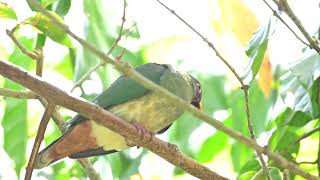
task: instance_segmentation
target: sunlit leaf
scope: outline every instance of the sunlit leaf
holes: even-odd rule
[[[252,38],[249,43],[249,45],[246,51],[246,53],[249,59],[249,64],[246,69],[246,74],[249,74],[243,79],[245,79],[249,78],[248,82],[249,85],[258,73],[262,63],[267,48],[269,37],[273,34],[274,30],[274,28],[275,18],[271,17],[267,24],[264,25],[259,28],[257,32],[255,32]]]
[[[270,94],[272,81],[272,67],[271,65],[269,56],[267,50],[264,56],[264,61],[263,59],[262,64],[258,73],[259,77],[258,82],[259,86],[264,94],[266,98],[268,98]]]
[[[197,159],[201,162],[206,162],[212,160],[212,159],[216,154],[224,149],[227,144],[228,140],[228,136],[225,134],[219,131],[220,132],[217,132],[212,136],[207,139],[202,145],[202,146],[199,152],[197,153],[199,154]]]
[[[256,173],[256,171],[249,171],[245,173],[244,173],[237,177],[238,180],[251,180],[253,176],[254,177]]]
[[[71,41],[67,34],[57,25],[53,22],[52,22],[50,18],[46,16],[41,13],[37,13],[37,14],[33,16],[26,20],[26,24],[27,23],[37,28],[38,29],[47,36],[54,41],[58,43],[66,46],[72,48],[73,46]],[[59,22],[63,23],[63,19],[57,14],[51,11],[50,14],[56,18]]]
[[[17,17],[15,11],[9,6],[8,5],[8,4],[1,2],[0,3],[0,18],[11,19],[17,20]]]
[[[41,3],[44,8],[48,7],[50,5],[56,1],[57,0],[41,0]]]

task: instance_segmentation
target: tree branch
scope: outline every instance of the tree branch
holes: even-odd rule
[[[100,124],[118,133],[138,146],[145,147],[175,165],[181,168],[192,175],[202,179],[227,179],[221,176],[214,172],[213,172],[206,167],[198,163],[189,157],[180,152],[176,146],[169,144],[154,137],[150,140],[150,136],[146,135],[142,139],[136,127],[105,110],[97,105],[83,101],[69,95],[56,87],[25,71],[21,70],[17,67],[9,64],[3,61],[0,61],[0,74],[18,83],[23,85],[43,97],[49,101],[77,112],[86,117],[95,121]]]
[[[311,47],[312,48],[317,51],[318,54],[320,54],[320,43],[316,39],[311,37],[304,27],[299,19],[295,14],[289,5],[287,1],[288,0],[273,0],[273,2],[277,5],[279,9],[285,12],[292,21],[293,21],[300,31],[308,41]]]
[[[308,173],[302,170],[294,164],[288,161],[280,155],[273,153],[269,150],[258,145],[253,141],[244,136],[237,132],[224,126],[221,122],[214,119],[207,115],[200,112],[189,104],[185,102],[180,98],[179,98],[158,85],[157,85],[138,73],[125,62],[120,63],[116,61],[114,61],[104,53],[96,48],[92,45],[81,38],[77,36],[72,32],[71,32],[67,26],[61,23],[57,20],[37,3],[33,0],[31,0],[34,7],[48,17],[54,23],[64,30],[68,34],[75,39],[84,47],[91,51],[107,63],[109,63],[115,67],[116,69],[120,71],[125,75],[136,81],[143,86],[148,89],[160,94],[165,98],[172,101],[173,104],[180,106],[205,122],[213,126],[217,129],[222,131],[234,138],[254,149],[258,152],[263,153],[267,155],[272,159],[280,164],[283,168],[287,168],[294,173],[308,178],[315,179],[315,177]],[[240,76],[237,76],[239,82],[242,82]],[[213,46],[209,41],[205,41],[210,45]],[[235,70],[233,68],[228,66],[231,70]],[[219,52],[215,49],[214,47],[215,52]],[[202,39],[207,40],[206,37]],[[225,61],[227,66],[229,64]],[[110,126],[109,129],[113,130]]]
[[[120,28],[118,35],[118,36],[107,53],[106,55],[109,56],[117,45],[121,39],[123,34],[124,25],[126,18],[126,9],[127,3],[126,5],[126,0],[123,1],[124,5],[123,10],[123,14],[121,20],[122,20]],[[74,85],[70,91],[72,92],[75,88],[80,86],[91,74],[91,73],[95,71],[100,67],[105,65],[107,63],[103,61],[99,61],[101,62],[99,63],[90,70],[83,75]]]
[[[37,95],[29,91],[20,91],[12,90],[4,88],[0,88],[0,96],[11,97],[15,98],[28,99],[37,99]]]
[[[101,180],[100,174],[96,172],[93,168],[90,162],[87,158],[83,158],[81,159],[77,159],[77,160],[81,165],[85,171],[90,180]],[[63,116],[59,113],[57,107],[55,107],[53,112],[52,114],[52,118],[55,122],[59,128],[59,129],[63,134],[67,129],[65,128],[65,124]],[[47,102],[41,97],[39,97],[39,100],[45,108],[47,106]]]
[[[256,143],[257,143],[255,134],[253,129],[253,125],[251,120],[249,104],[248,86],[247,86],[243,88],[245,99],[245,105],[247,120],[247,127],[248,125],[250,135],[252,140]],[[265,160],[264,160],[261,152],[256,151],[259,159],[261,163],[261,165],[263,169],[263,171],[266,176],[268,180],[272,180],[272,178],[267,167]]]
[[[34,166],[35,160],[37,156],[42,140],[43,140],[45,131],[48,123],[50,119],[52,113],[55,107],[55,104],[50,102],[49,101],[48,106],[47,106],[40,122],[39,128],[37,132],[36,138],[33,146],[29,161],[26,169],[25,180],[30,180],[31,178]]]
[[[248,90],[250,87],[246,85],[245,84],[239,75],[232,66],[228,62],[219,52],[211,42],[203,35],[187,22],[174,11],[164,4],[159,0],[155,0],[169,11],[176,17],[192,30],[195,33],[206,43],[207,43],[210,48],[213,49],[216,54],[221,61],[227,66],[237,79],[241,85],[244,93],[246,105],[245,107],[246,111],[247,119],[247,124],[251,138],[256,144],[256,138],[253,130],[253,126],[251,121],[250,114],[249,105]],[[261,163],[262,168],[268,180],[271,180],[271,177],[265,161],[264,160],[262,155],[260,152],[256,151],[257,154]]]
[[[7,34],[24,54],[37,61],[36,70],[36,75],[40,76],[41,77],[42,76],[43,66],[43,62],[44,58],[43,51],[42,49],[38,49],[34,51],[33,52],[26,49],[16,38],[13,33],[18,29],[19,25],[16,25],[11,31],[7,30],[6,31]],[[6,89],[0,88],[0,95],[8,96],[18,98],[38,99],[43,105],[45,107],[47,106],[47,102],[41,97],[38,96],[32,92],[15,91]],[[88,159],[84,158],[83,159],[79,159],[78,161],[84,169],[88,177],[92,180],[101,180],[101,178],[99,174],[94,170]],[[62,116],[58,111],[56,107],[55,107],[52,116],[53,114],[53,119],[60,129],[61,133],[65,131],[64,126],[64,121]]]
[[[307,43],[299,37],[295,31],[286,23],[278,13],[277,11],[273,9],[269,3],[265,0],[262,1],[269,7],[269,8],[273,13],[273,15],[277,17],[292,33],[300,42],[307,46],[311,48],[310,44]]]

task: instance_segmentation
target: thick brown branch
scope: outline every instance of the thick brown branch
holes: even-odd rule
[[[123,120],[120,119],[97,105],[83,101],[71,96],[52,85],[26,72],[21,70],[13,65],[10,65],[3,61],[0,61],[0,74],[32,90],[41,96],[57,104],[77,112],[84,116],[94,120],[98,123],[118,133],[127,139],[139,146],[145,147],[160,156],[189,173],[201,179],[227,179],[211,171],[207,168],[199,164],[173,147],[175,146],[167,143],[156,138],[153,138],[149,141],[147,137],[141,138],[136,128],[132,125]]]
[[[26,169],[25,180],[30,180],[32,175],[33,170],[35,161],[37,155],[42,141],[44,137],[44,135],[46,128],[51,116],[53,111],[55,107],[55,104],[50,102],[49,102],[42,117],[36,137],[32,150],[28,164]]]
[[[164,142],[156,138],[152,138],[152,140],[146,142],[141,140],[140,136],[137,136],[138,133],[136,128],[130,124],[120,119],[97,105],[80,100],[71,96],[52,85],[32,75],[31,75],[15,66],[0,60],[0,74],[32,90],[41,96],[45,97],[50,100],[52,100],[58,105],[60,105],[79,113],[90,119],[94,119],[97,123],[101,124],[127,138],[139,146],[143,146],[167,160],[173,164],[183,169],[189,173],[203,179],[214,176],[219,176],[184,155]],[[173,97],[178,102],[183,101],[183,107],[187,110],[191,112],[197,117],[205,121],[234,138],[240,142],[265,154],[271,159],[277,163],[280,167],[289,169],[293,173],[304,177],[308,179],[316,179],[318,178],[302,170],[294,164],[288,161],[280,155],[272,152],[268,149],[260,146],[252,140],[225,126],[220,121],[216,120],[205,114],[200,112],[196,109],[179,98]],[[174,96],[170,92],[170,96]]]

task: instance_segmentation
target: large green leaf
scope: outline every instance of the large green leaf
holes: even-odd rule
[[[0,18],[12,19],[17,20],[17,17],[15,11],[9,6],[5,3],[1,2],[0,3]]]
[[[274,27],[276,20],[276,18],[272,16],[267,23],[260,27],[257,32],[255,32],[249,43],[249,45],[246,51],[246,53],[249,59],[249,64],[246,69],[247,69],[245,74],[247,74],[245,78],[245,80],[248,76],[250,79],[248,85],[252,82],[259,71],[261,65],[264,58],[264,54],[265,54],[270,36],[272,35],[274,31]]]
[[[47,36],[54,41],[58,43],[66,46],[72,48],[73,46],[69,36],[65,33],[66,32],[53,22],[52,22],[50,18],[45,15],[44,15],[41,13],[36,13],[36,14],[25,21],[27,23],[37,28],[38,29]],[[56,18],[59,22],[63,23],[63,19],[57,14],[55,12],[49,11],[52,16]]]
[[[27,102],[26,100],[10,98],[6,98],[5,101],[6,106],[5,107],[5,111],[2,122],[2,126],[4,130],[4,148],[10,157],[14,160],[15,164],[15,170],[19,176],[21,168],[25,165],[26,159],[26,154],[27,132]],[[29,68],[33,61],[20,52],[16,47],[14,51],[11,55],[9,59],[11,62],[19,65],[25,68]],[[9,80],[5,80],[4,87],[7,88],[17,90],[21,90],[24,88],[19,85]],[[19,40],[26,48],[31,49],[33,44],[33,39],[19,38]]]

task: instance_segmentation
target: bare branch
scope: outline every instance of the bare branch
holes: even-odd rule
[[[43,62],[44,58],[43,51],[42,49],[38,49],[32,52],[28,50],[22,45],[20,43],[15,37],[13,33],[18,29],[19,25],[15,26],[11,31],[8,30],[6,31],[8,35],[22,52],[26,55],[33,59],[37,61],[36,70],[36,75],[40,76],[41,77],[42,76],[43,66]],[[1,88],[0,91],[0,95],[10,96],[11,97],[20,98],[39,99],[39,100],[46,108],[47,104],[46,101],[41,97],[38,96],[32,92],[19,92],[5,89]],[[91,180],[101,180],[101,178],[99,174],[94,170],[88,159],[79,159],[78,161],[84,169],[88,176]],[[54,107],[53,115],[53,119],[60,129],[61,130],[63,130],[64,124],[63,118],[61,114],[58,111],[56,107]]]
[[[109,56],[117,45],[121,39],[123,35],[124,24],[126,19],[126,9],[127,3],[126,5],[126,0],[123,1],[124,5],[123,10],[123,14],[121,20],[122,20],[120,28],[118,35],[118,36],[107,53],[107,56]],[[71,92],[77,87],[78,87],[87,79],[88,79],[92,72],[96,71],[99,67],[103,66],[107,63],[101,60],[101,62],[95,66],[90,70],[83,75],[74,85],[71,90]]]
[[[55,107],[55,104],[50,102],[49,102],[47,107],[46,108],[43,116],[42,117],[36,137],[32,150],[28,164],[26,169],[25,180],[30,180],[32,175],[33,170],[35,161],[36,158],[42,141],[44,137],[44,135],[46,128],[51,116],[53,111]]]
[[[155,0],[169,11],[181,21],[186,25],[195,33],[206,43],[207,43],[210,48],[213,49],[216,54],[219,58],[230,70],[238,80],[242,87],[244,93],[246,105],[245,107],[247,116],[247,124],[251,138],[256,144],[256,138],[254,133],[250,116],[249,104],[248,93],[249,86],[245,85],[243,81],[232,66],[227,61],[219,52],[215,47],[212,42],[211,42],[203,35],[187,22],[174,11],[164,4],[159,0]],[[261,153],[257,151],[256,152],[257,154],[261,163],[263,170],[263,171],[266,175],[267,179],[270,180],[271,178],[269,171]]]
[[[81,159],[77,159],[77,160],[81,165],[85,171],[90,180],[101,180],[101,178],[99,174],[94,170],[90,162],[87,158],[83,158]],[[52,117],[55,122],[59,128],[59,130],[63,133],[66,131],[65,124],[63,116],[59,113],[57,107],[55,107],[53,113],[52,112]],[[47,106],[47,102],[41,97],[40,96],[39,100],[45,108]]]
[[[71,96],[52,85],[25,71],[21,70],[17,67],[9,64],[3,61],[0,61],[0,74],[18,83],[23,85],[32,90],[41,96],[57,104],[77,112],[86,117],[95,121],[100,124],[118,133],[138,146],[145,147],[175,165],[181,168],[192,175],[202,179],[227,179],[210,170],[206,167],[198,163],[189,157],[180,152],[175,146],[162,141],[155,137],[150,138],[146,133],[142,139],[136,127],[121,119],[97,105],[83,101]]]
[[[245,99],[245,105],[247,120],[247,126],[248,126],[251,138],[255,143],[257,143],[255,134],[253,129],[253,125],[251,119],[250,110],[249,105],[248,88],[244,87],[246,88],[243,88]],[[261,152],[256,151],[262,166],[264,172],[268,180],[272,180],[272,179],[267,166],[265,160],[264,160]]]
[[[11,97],[15,98],[28,99],[37,99],[37,95],[29,91],[20,91],[12,90],[4,88],[0,88],[0,96]]]
[[[319,40],[318,42],[316,38],[312,38],[306,30],[299,19],[295,14],[289,5],[287,1],[288,0],[273,0],[280,10],[282,10],[287,14],[289,18],[293,21],[300,31],[308,41],[311,47],[312,48],[318,52],[319,55],[320,53],[320,45]]]
[[[275,16],[288,28],[299,41],[305,45],[310,47],[310,45],[300,38],[292,28],[286,23],[278,13],[277,11],[273,9],[269,3],[265,0],[262,1],[269,7],[269,8],[273,13],[274,17]]]
[[[23,46],[16,38],[13,33],[14,33],[14,30],[10,31],[11,30],[6,30],[7,35],[9,36],[18,47],[23,53],[35,60],[39,59],[38,54],[35,52],[30,51]]]

